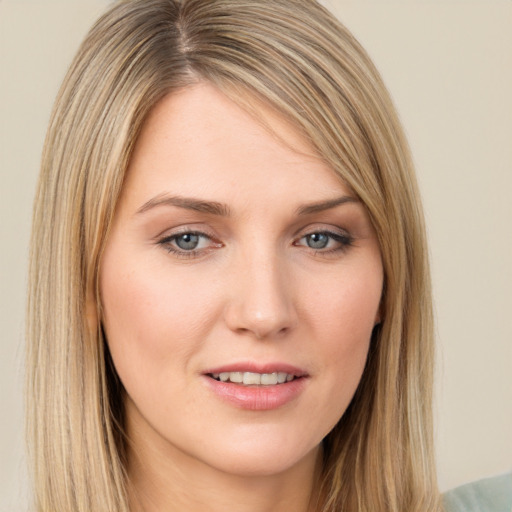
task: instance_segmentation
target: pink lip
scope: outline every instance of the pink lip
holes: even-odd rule
[[[203,373],[204,382],[213,393],[224,401],[240,409],[259,411],[271,410],[279,408],[289,403],[298,397],[303,391],[307,384],[307,372],[291,365],[283,363],[275,363],[261,364],[249,363],[236,363],[214,368]],[[284,372],[298,377],[292,381],[281,384],[261,386],[245,386],[234,383],[217,381],[209,376],[209,374],[225,372],[244,372],[265,373]]]

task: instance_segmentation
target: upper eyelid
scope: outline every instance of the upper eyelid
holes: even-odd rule
[[[351,231],[347,229],[340,226],[337,226],[330,224],[317,223],[319,224],[311,224],[296,231],[294,235],[295,238],[300,238],[309,234],[318,233],[331,233],[335,235],[341,235],[352,236]]]
[[[171,239],[178,236],[189,233],[198,235],[213,239],[214,237],[213,233],[209,232],[209,231],[202,228],[195,228],[191,225],[186,225],[173,228],[168,228],[164,230],[154,237],[155,240],[158,241],[166,239]]]
[[[354,237],[350,233],[346,232],[341,233],[339,232],[335,232],[331,230],[312,230],[301,235],[295,238],[296,242],[297,241],[314,234],[324,234],[334,239],[343,238],[347,239],[350,242],[354,241]]]
[[[154,237],[155,240],[170,239],[185,234],[193,234],[213,239],[217,238],[215,234],[206,229],[198,228],[189,225],[165,230]],[[292,239],[298,239],[311,234],[318,233],[322,233],[352,237],[352,235],[350,231],[344,228],[337,226],[308,226],[297,230],[292,235]]]
[[[190,234],[205,238],[213,242],[213,237],[201,231],[184,230],[180,232],[174,233],[160,237],[157,241],[162,244],[165,243],[169,243],[173,241],[179,237],[188,234]]]
[[[208,238],[211,238],[211,235],[203,231],[186,229],[188,230],[184,230],[171,233],[167,235],[161,235],[161,238],[166,238],[170,239],[178,237],[187,234],[191,234]]]
[[[325,235],[331,236],[352,237],[352,236],[348,231],[344,230],[336,231],[338,230],[324,229],[318,229],[314,230],[306,231],[297,238],[303,238],[310,235],[315,234],[327,234]]]
[[[156,244],[164,248],[169,253],[173,253],[176,258],[198,258],[222,244],[216,244],[212,238],[212,237],[205,233],[199,231],[183,230],[182,231],[173,233],[159,238],[156,240]],[[208,240],[208,247],[194,248],[189,250],[180,248],[176,243],[176,239],[181,236],[187,234],[193,234]]]

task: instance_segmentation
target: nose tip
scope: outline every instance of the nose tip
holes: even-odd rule
[[[234,330],[240,333],[252,334],[256,339],[261,340],[268,338],[281,336],[285,334],[291,327],[284,317],[279,319],[280,313],[276,310],[269,314],[260,308],[252,310],[247,309],[239,316],[237,325]]]
[[[229,328],[237,333],[250,335],[259,340],[282,337],[296,325],[296,317],[290,281],[284,272],[280,272],[276,266],[264,265],[257,268],[253,271],[247,268],[242,272],[242,276],[238,276],[229,303],[226,308],[225,319]]]

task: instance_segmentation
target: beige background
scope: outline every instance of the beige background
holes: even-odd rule
[[[512,469],[512,152],[512,0],[325,0],[366,47],[380,69],[396,101],[414,153],[429,226],[438,327],[437,438],[440,484],[443,489],[480,477]],[[42,143],[51,105],[65,70],[88,26],[107,4],[107,0],[0,0],[0,333],[0,511],[10,512],[24,509],[26,489],[22,444],[22,396],[23,322],[26,258],[31,206]]]

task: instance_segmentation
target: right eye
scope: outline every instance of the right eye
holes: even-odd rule
[[[174,238],[174,242],[179,249],[187,251],[197,249],[200,242],[200,235],[193,233],[186,233],[179,235]]]
[[[212,247],[218,247],[221,245],[214,242],[209,236],[204,233],[192,231],[187,231],[165,237],[158,242],[161,245],[169,252],[183,257],[194,257],[207,250]]]

